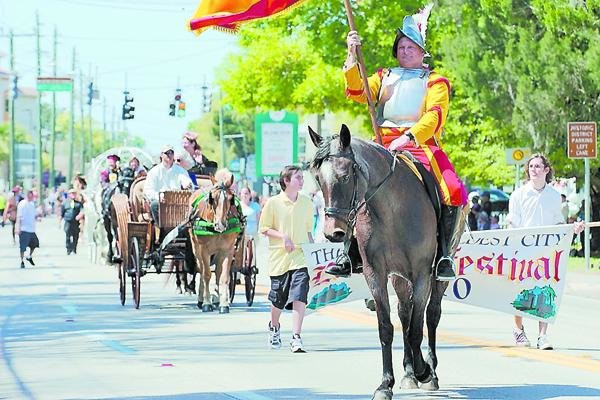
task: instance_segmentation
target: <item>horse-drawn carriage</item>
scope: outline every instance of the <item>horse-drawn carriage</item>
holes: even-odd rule
[[[133,183],[128,197],[122,194],[115,194],[111,201],[111,211],[117,226],[118,270],[120,299],[123,306],[126,298],[127,277],[130,277],[134,306],[139,309],[141,294],[141,278],[148,273],[175,273],[179,287],[183,284],[187,291],[195,292],[195,271],[202,272],[199,282],[198,307],[205,311],[212,311],[212,297],[209,290],[211,271],[216,272],[217,278],[221,312],[229,312],[229,304],[233,299],[238,275],[244,275],[247,304],[252,305],[255,289],[257,272],[253,242],[244,237],[243,217],[234,206],[236,200],[230,187],[231,183],[216,182],[212,176],[202,175],[195,178],[199,189],[195,193],[186,190],[160,192],[158,208],[158,221],[153,221],[148,204],[143,197],[144,177],[139,178]],[[194,275],[190,285],[187,280],[188,273]],[[224,272],[230,279],[219,278]],[[170,266],[164,269],[167,262]]]

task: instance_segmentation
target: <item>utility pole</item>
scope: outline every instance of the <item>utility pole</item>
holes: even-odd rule
[[[48,188],[54,185],[55,171],[55,153],[56,131],[56,92],[52,91],[52,129],[51,144],[50,165]],[[53,59],[53,76],[57,78],[57,29],[55,25],[54,30]]]
[[[111,133],[109,147],[112,147],[114,143],[115,139],[115,132],[116,110],[114,104],[112,108],[111,123]]]
[[[75,105],[74,90],[75,86],[73,82],[71,91],[70,108],[70,117],[69,140],[68,170],[67,174],[68,182],[72,182],[73,176],[73,167],[74,145],[74,119],[75,121],[74,113]],[[72,74],[71,74],[73,81],[75,77],[76,61],[76,50],[74,46],[72,57]]]
[[[93,101],[89,101],[88,110],[88,125],[89,123],[88,130],[88,161],[92,162],[91,161],[93,157],[93,153],[92,132],[92,105]],[[90,83],[92,80],[92,67],[90,62],[89,69],[89,77]]]
[[[80,171],[83,173],[85,170],[85,121],[84,116],[83,97],[84,93],[83,82],[83,77],[81,69],[79,69],[79,76],[80,98],[80,157],[81,167]]]
[[[11,94],[11,99],[9,103],[10,107],[10,117],[11,121],[10,136],[10,143],[9,182],[10,187],[13,187],[16,183],[16,173],[15,169],[16,165],[15,158],[16,154],[15,153],[15,100],[14,95]],[[12,74],[16,73],[15,72],[14,42],[14,34],[12,28],[10,31],[10,69]]]
[[[38,197],[40,204],[43,204],[43,199],[42,176],[43,171],[42,160],[42,105],[41,92],[38,90],[38,130],[37,145],[38,173],[37,181]],[[37,55],[37,77],[41,77],[41,56],[40,33],[40,28],[39,13],[36,11],[36,33]]]

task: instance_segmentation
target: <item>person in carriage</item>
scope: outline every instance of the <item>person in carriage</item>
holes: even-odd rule
[[[199,136],[194,132],[189,131],[184,133],[182,140],[182,146],[185,151],[181,159],[182,166],[187,169],[191,176],[200,175],[214,175],[218,167],[217,163],[209,159],[203,154],[202,149],[197,140]]]
[[[144,166],[140,165],[140,160],[136,157],[132,157],[129,161],[128,165],[131,170],[133,171],[133,177],[136,178],[141,175],[146,174],[147,172]]]
[[[453,257],[456,241],[462,231],[463,208],[467,203],[467,193],[442,147],[441,139],[449,108],[450,86],[448,79],[432,70],[423,61],[427,54],[425,44],[425,31],[431,6],[427,6],[420,14],[404,16],[402,27],[397,29],[391,53],[397,61],[398,66],[380,69],[368,79],[368,87],[377,109],[377,123],[383,144],[390,151],[407,151],[432,174],[437,183],[441,204],[441,224],[438,236],[438,253],[435,271],[438,280],[451,280],[455,278]],[[366,104],[367,97],[356,59],[356,48],[362,44],[356,31],[350,31],[347,35],[347,57],[343,68],[345,79],[347,98]],[[351,261],[328,267],[327,272],[337,276],[348,275],[357,262],[352,256],[352,247],[349,252]]]
[[[121,170],[119,166],[120,158],[117,154],[112,154],[107,156],[106,161],[107,159],[107,168],[101,171],[100,176],[100,181],[103,188],[109,185],[109,184],[117,181],[120,174],[121,174]]]
[[[162,148],[160,156],[161,162],[150,169],[147,175],[144,187],[144,196],[150,204],[151,213],[154,221],[158,222],[159,193],[165,191],[172,190],[191,189],[193,184],[186,170],[179,165],[175,163],[175,154],[172,145],[166,145]]]

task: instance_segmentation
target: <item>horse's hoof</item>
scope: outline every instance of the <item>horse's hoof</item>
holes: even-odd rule
[[[199,302],[201,301],[197,302],[197,307],[202,310],[203,302]]]
[[[212,312],[214,310],[212,304],[204,304],[202,307],[202,312]]]
[[[418,385],[417,381],[415,377],[410,377],[404,376],[406,377],[403,377],[400,383],[400,387],[405,390],[418,389]]]
[[[424,374],[415,374],[416,379],[421,383],[426,383],[430,382],[433,377],[433,375],[431,367],[427,364],[425,364],[425,369],[423,373]]]
[[[219,313],[222,314],[226,314],[230,312],[229,306],[222,306],[220,307],[219,308]]]
[[[176,288],[176,292],[177,294],[181,294],[183,293],[181,288],[179,287]]]
[[[112,263],[115,264],[120,264],[122,262],[122,258],[118,256],[113,256],[111,260]]]
[[[437,391],[439,388],[439,384],[438,379],[434,377],[429,382],[421,384],[421,389],[431,391]]]
[[[393,396],[393,393],[391,389],[380,389],[376,391],[375,390],[374,396],[373,394],[372,400],[391,400]]]

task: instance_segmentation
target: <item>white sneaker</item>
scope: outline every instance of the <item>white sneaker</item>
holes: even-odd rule
[[[514,329],[513,334],[515,341],[515,345],[519,347],[530,347],[530,343],[525,333],[524,329],[520,330],[519,330]]]
[[[294,334],[291,340],[290,341],[290,347],[292,352],[295,353],[303,353],[306,351],[303,349],[303,345],[302,340],[299,334]]]
[[[270,321],[268,325],[269,334],[268,341],[268,345],[273,349],[277,349],[281,348],[281,346],[280,327],[276,328],[275,329],[272,325]]]
[[[537,341],[537,348],[541,350],[553,350],[553,347],[548,338],[547,335],[543,335],[539,337]]]

